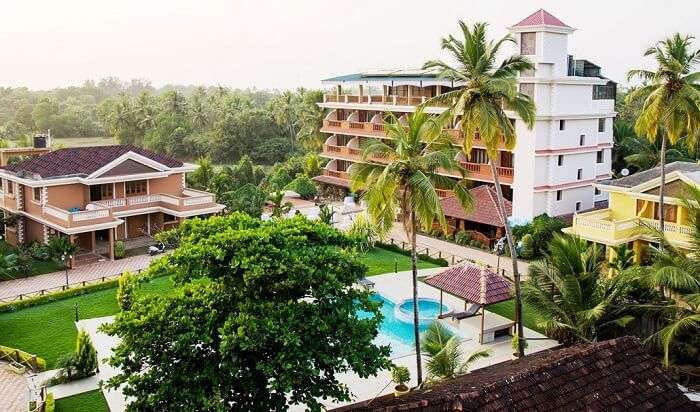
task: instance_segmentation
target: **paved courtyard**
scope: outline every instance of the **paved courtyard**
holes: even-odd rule
[[[137,271],[145,269],[155,257],[147,255],[139,255],[118,260],[98,262],[73,269],[68,271],[68,283],[74,283],[88,281],[92,281],[106,277],[114,276],[126,271]],[[47,274],[0,282],[0,301],[8,299],[21,294],[26,294],[38,292],[45,289],[59,288],[66,283],[65,271],[58,271]]]
[[[28,401],[30,392],[25,377],[14,372],[9,369],[9,365],[0,361],[0,411],[7,412],[23,412],[27,410]]]

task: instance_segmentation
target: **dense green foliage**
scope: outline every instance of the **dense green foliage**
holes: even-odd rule
[[[487,350],[482,350],[474,352],[467,356],[465,356],[460,348],[460,341],[458,336],[440,322],[434,320],[423,334],[421,338],[421,343],[428,358],[426,365],[429,383],[437,382],[448,379],[453,379],[458,376],[467,373],[470,367],[476,360],[490,356],[491,351]]]
[[[388,366],[389,348],[373,344],[381,318],[377,303],[370,300],[370,293],[351,286],[366,273],[366,268],[349,249],[354,246],[351,238],[324,224],[299,218],[262,222],[239,212],[225,217],[189,220],[180,225],[181,239],[179,247],[148,270],[151,275],[172,274],[177,288],[174,294],[166,297],[153,295],[137,298],[130,310],[121,311],[106,331],[121,338],[110,363],[123,371],[108,382],[111,387],[124,385],[124,394],[133,398],[128,410],[178,409],[195,410],[280,410],[294,404],[304,404],[311,410],[321,410],[317,397],[349,401],[349,390],[338,381],[338,374],[351,371],[364,378]],[[357,309],[368,312],[370,316],[358,318]]]
[[[561,229],[567,226],[563,220],[557,218],[551,217],[546,214],[543,214],[536,217],[530,222],[524,225],[519,225],[512,228],[514,237],[521,242],[519,254],[523,259],[531,259],[542,256],[554,235],[561,233]]]
[[[76,338],[75,351],[64,355],[57,361],[57,367],[61,370],[51,380],[51,384],[58,384],[80,379],[94,375],[96,373],[98,366],[97,352],[93,345],[89,335],[85,330],[80,330]]]

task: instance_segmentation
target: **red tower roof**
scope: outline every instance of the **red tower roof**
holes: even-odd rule
[[[524,19],[518,23],[513,26],[515,27],[538,26],[546,25],[549,26],[556,26],[569,28],[570,26],[566,25],[560,20],[542,8],[534,13]]]

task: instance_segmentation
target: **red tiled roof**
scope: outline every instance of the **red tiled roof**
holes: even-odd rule
[[[425,283],[458,297],[477,304],[486,305],[503,301],[510,299],[510,286],[506,279],[495,273],[490,269],[468,263],[462,265],[454,266],[432,275],[428,277],[424,280]]]
[[[313,177],[312,180],[319,182],[342,187],[349,188],[350,185],[348,180],[331,176],[323,175],[318,175],[320,176]]]
[[[473,198],[475,207],[470,213],[466,213],[460,203],[454,196],[445,198],[441,200],[442,206],[445,216],[456,218],[499,227],[504,227],[505,223],[498,210],[497,201],[497,195],[495,189],[489,185],[482,185],[469,190]],[[505,204],[506,215],[512,214],[512,203],[506,199]]]
[[[569,26],[565,24],[560,20],[542,8],[524,19],[518,23],[513,26],[516,27],[539,26],[543,25],[564,27],[569,28]]]
[[[98,170],[112,161],[129,152],[133,152],[169,167],[182,167],[183,163],[175,158],[138,147],[127,145],[114,145],[108,146],[79,147],[59,149],[46,154],[4,167],[4,169],[15,173],[23,172],[38,175],[44,178],[79,175],[88,175]]]
[[[584,344],[563,349],[543,351],[520,359],[503,362],[397,397],[392,394],[334,409],[335,412],[364,411],[384,412],[393,411],[440,411],[561,410],[565,411],[580,410],[602,411],[611,410],[624,411],[654,410],[663,411],[699,411],[699,407],[683,394],[660,364],[646,352],[637,337],[623,337],[606,341]]]

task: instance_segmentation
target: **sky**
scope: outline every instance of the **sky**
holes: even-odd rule
[[[278,0],[230,1],[124,0],[107,2],[91,0],[23,0],[3,2],[0,18],[0,86],[22,86],[39,89],[82,84],[84,80],[113,76],[123,79],[147,78],[157,87],[170,84],[221,85],[237,88],[284,89],[319,87],[322,78],[382,68],[416,68],[429,59],[445,57],[439,47],[440,37],[458,31],[457,20],[489,22],[491,37],[504,35],[508,27],[542,7],[576,30],[569,41],[570,53],[602,66],[604,75],[623,84],[627,69],[652,66],[651,60],[642,56],[643,49],[676,31],[700,36],[700,1],[682,0],[651,1],[641,0],[534,1],[526,0],[436,0],[428,1],[406,0]]]

